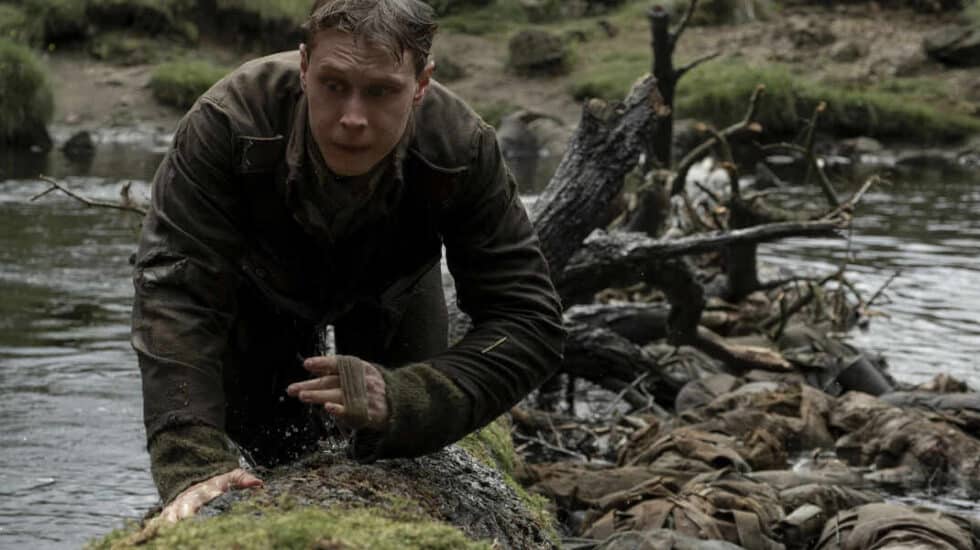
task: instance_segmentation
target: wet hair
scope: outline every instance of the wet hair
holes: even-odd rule
[[[405,52],[411,52],[414,58],[416,75],[421,74],[428,61],[433,39],[437,26],[434,20],[434,10],[427,4],[419,0],[315,0],[308,19],[302,27],[308,50],[312,50],[316,35],[321,31],[333,29],[349,33],[357,39],[362,39],[371,44],[387,50],[397,62],[401,63]]]

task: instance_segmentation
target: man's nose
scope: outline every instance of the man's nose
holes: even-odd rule
[[[366,107],[363,101],[359,98],[357,94],[352,94],[344,104],[340,120],[340,124],[347,129],[352,130],[363,128],[367,126]]]

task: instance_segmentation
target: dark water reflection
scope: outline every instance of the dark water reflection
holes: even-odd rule
[[[91,197],[114,200],[123,181],[136,180],[135,192],[144,194],[160,155],[141,147],[104,147],[92,161],[81,165],[68,162],[58,153],[39,158],[0,152],[0,397],[0,547],[76,547],[140,514],[156,501],[144,448],[139,377],[127,338],[131,297],[129,256],[134,250],[139,221],[127,214],[84,208],[64,197],[52,194],[32,204],[27,200],[47,186],[34,177],[42,172],[62,179],[71,187]],[[980,349],[980,223],[975,214],[980,208],[980,189],[977,175],[924,173],[900,179],[894,187],[875,190],[864,200],[852,245],[860,264],[854,267],[856,282],[869,294],[899,267],[904,273],[889,288],[890,302],[879,305],[890,317],[874,319],[870,333],[855,335],[857,342],[885,353],[899,377],[918,380],[944,369],[980,385],[976,369]],[[831,272],[847,250],[843,242],[800,240],[765,246],[764,258],[789,270],[809,266]],[[790,200],[801,203],[816,195],[799,191]]]
[[[870,331],[853,333],[852,341],[883,354],[888,360],[894,373],[905,380],[919,382],[943,371],[968,380],[974,388],[980,388],[980,223],[980,173],[960,170],[920,170],[894,174],[891,186],[877,188],[866,195],[858,207],[850,246],[852,278],[867,299],[896,272],[901,272],[887,287],[885,300],[876,301],[873,309],[882,315],[872,319]],[[763,257],[773,263],[795,271],[803,264],[830,272],[848,258],[848,243],[837,240],[794,239],[762,246]],[[819,198],[813,190],[794,189],[789,204],[802,204]]]

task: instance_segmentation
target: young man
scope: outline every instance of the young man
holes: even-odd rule
[[[246,63],[207,92],[181,121],[171,149],[154,178],[152,207],[143,227],[134,280],[133,340],[143,376],[144,414],[153,475],[171,521],[194,514],[200,506],[228,489],[260,485],[261,481],[238,467],[240,455],[262,465],[277,465],[313,448],[324,430],[317,409],[356,426],[350,449],[359,460],[418,455],[436,450],[493,420],[544,380],[560,363],[562,348],[561,310],[535,236],[498,149],[494,133],[463,102],[433,80],[429,52],[435,28],[430,7],[418,0],[317,0],[306,26],[306,41],[298,50]],[[443,246],[457,286],[460,308],[472,317],[473,329],[447,350],[447,318],[439,265]],[[317,338],[325,325],[334,325],[339,356],[316,356]],[[357,415],[350,380],[361,381]]]

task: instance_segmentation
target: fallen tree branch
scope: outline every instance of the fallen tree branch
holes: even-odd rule
[[[141,216],[145,216],[147,211],[134,205],[126,203],[115,203],[90,199],[72,191],[56,180],[42,175],[40,179],[48,183],[51,187],[29,199],[32,202],[56,190],[61,192],[73,199],[89,207],[95,207],[119,210],[137,214]]]

